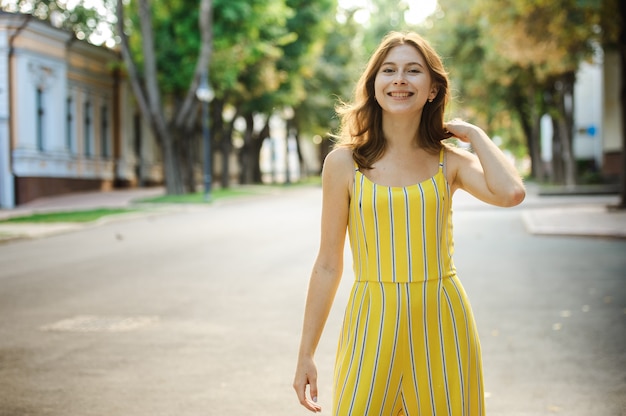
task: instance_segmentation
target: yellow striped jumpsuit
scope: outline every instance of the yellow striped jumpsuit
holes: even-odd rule
[[[439,170],[434,176],[416,185],[404,187],[388,187],[374,184],[356,168],[353,197],[350,203],[349,232],[355,280],[346,310],[337,353],[334,382],[333,405],[334,416],[484,416],[484,402],[480,345],[471,308],[452,261],[453,250],[450,189],[444,174],[444,148],[440,154]]]

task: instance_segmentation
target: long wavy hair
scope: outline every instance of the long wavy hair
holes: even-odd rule
[[[382,156],[385,150],[386,143],[382,128],[382,109],[375,98],[375,90],[374,85],[376,76],[390,50],[399,45],[409,45],[414,47],[423,57],[432,79],[433,85],[438,91],[432,102],[427,102],[423,109],[419,129],[416,135],[416,140],[421,147],[432,153],[438,152],[442,145],[441,141],[451,136],[444,128],[444,113],[450,95],[448,77],[440,57],[425,39],[413,32],[402,33],[398,32],[390,32],[383,39],[369,61],[364,72],[357,82],[352,103],[341,103],[336,110],[341,119],[341,125],[338,137],[338,146],[352,148],[354,160],[361,169],[371,169],[372,165]]]

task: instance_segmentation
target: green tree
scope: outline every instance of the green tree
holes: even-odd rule
[[[369,21],[364,29],[363,41],[363,45],[368,56],[372,53],[384,35],[391,31],[403,31],[409,28],[404,18],[404,14],[408,7],[407,1],[402,0],[371,0],[371,9]]]
[[[269,120],[272,115],[286,108],[293,109],[294,119],[288,121],[295,132],[301,131],[298,122],[302,119],[298,108],[308,101],[311,91],[307,87],[307,82],[315,76],[312,70],[319,57],[334,18],[335,0],[302,1],[298,0],[251,3],[251,7],[237,10],[216,20],[216,42],[224,42],[223,47],[216,47],[213,70],[214,82],[223,92],[216,95],[223,98],[223,106],[235,109],[235,116],[239,116],[247,123],[243,136],[243,146],[239,151],[240,183],[261,182],[259,156],[263,141],[270,136]],[[219,119],[213,123],[221,127],[220,140],[223,156],[228,155],[231,148],[232,123],[235,117],[231,117],[229,122]],[[233,31],[233,25],[228,23],[228,16],[238,20],[245,11],[250,13],[242,22],[249,26],[249,30]],[[219,59],[221,49],[224,55],[233,56],[233,51],[248,58],[235,62]],[[224,66],[215,67],[221,61]],[[222,117],[216,113],[214,117]]]
[[[539,120],[542,113],[549,113],[555,122],[555,148],[562,150],[555,153],[556,180],[571,186],[577,181],[572,150],[573,108],[568,103],[573,102],[573,87],[580,62],[591,57],[599,45],[604,31],[601,24],[604,11],[600,1],[557,0],[517,0],[497,3],[480,0],[465,2],[462,7],[447,0],[440,0],[446,21],[437,26],[452,28],[454,35],[444,43],[448,46],[443,55],[451,56],[454,61],[452,67],[465,94],[464,99],[477,103],[472,107],[490,119],[508,106],[513,109],[524,133],[533,164],[533,172],[539,179],[542,175],[539,153]]]
[[[240,183],[261,182],[259,159],[262,143],[270,134],[269,121],[274,110],[283,106],[285,99],[280,97],[285,94],[280,90],[281,86],[288,78],[289,74],[279,67],[279,62],[284,56],[286,46],[297,39],[296,34],[290,31],[288,27],[288,19],[292,17],[295,11],[288,7],[286,3],[277,1],[271,5],[272,10],[265,10],[270,4],[260,0],[257,18],[255,20],[255,29],[258,35],[255,43],[251,45],[255,60],[239,74],[238,83],[243,93],[235,94],[235,105],[246,124],[243,140],[243,146],[239,151],[240,173]]]
[[[536,0],[532,1],[515,1],[500,7],[484,1],[480,4],[480,9],[491,11],[487,18],[489,24],[486,30],[487,38],[493,41],[493,49],[497,55],[507,60],[514,66],[518,66],[534,75],[540,85],[544,86],[555,128],[555,145],[554,160],[555,180],[570,186],[575,184],[576,180],[575,162],[572,150],[573,126],[573,106],[566,104],[573,102],[573,94],[575,75],[582,60],[588,58],[594,53],[593,42],[597,37],[593,32],[593,27],[599,23],[599,10],[595,4],[566,0],[555,1]]]
[[[289,119],[289,129],[298,140],[315,135],[324,136],[333,129],[334,109],[338,99],[348,99],[364,55],[370,52],[362,44],[365,32],[350,17],[344,21],[336,21],[337,0],[303,1],[299,0],[201,0],[199,9],[197,0],[175,0],[164,2],[105,0],[116,17],[102,16],[86,8],[92,14],[86,17],[79,9],[63,10],[63,24],[88,38],[104,24],[114,24],[123,58],[125,70],[142,114],[150,125],[161,148],[168,193],[180,193],[194,188],[194,168],[198,161],[198,102],[194,95],[202,72],[210,67],[210,77],[215,93],[210,112],[214,149],[219,149],[222,159],[221,185],[228,186],[229,160],[233,150],[234,121],[239,118],[246,122],[242,148],[239,152],[243,182],[260,181],[259,154],[263,140],[271,134],[268,122],[271,115],[286,108],[293,110],[293,117]],[[65,3],[46,0],[20,0],[25,8],[48,10],[61,10]]]
[[[65,0],[18,0],[14,3],[3,3],[3,10],[32,14],[38,18],[50,21],[55,26],[74,31],[78,39],[83,39],[96,44],[104,40],[103,33],[117,33],[125,66],[135,97],[143,116],[151,127],[162,152],[167,193],[180,193],[185,190],[179,156],[197,116],[197,102],[194,94],[199,81],[199,74],[208,67],[211,54],[211,1],[174,0],[165,4],[152,4],[147,0],[132,1],[125,7],[122,0],[103,0],[102,7],[96,8],[80,0],[69,9]],[[108,38],[107,45],[112,46],[112,38]],[[166,107],[171,117],[166,120]],[[160,46],[157,51],[155,44]]]
[[[159,83],[159,73],[157,53],[155,46],[154,11],[148,0],[138,0],[136,11],[138,18],[139,31],[131,34],[140,35],[141,53],[132,48],[127,30],[133,25],[127,23],[123,1],[118,0],[116,9],[118,33],[122,55],[135,97],[143,116],[149,123],[162,151],[166,189],[168,194],[179,194],[185,192],[181,169],[176,150],[176,138],[188,133],[190,124],[197,116],[197,102],[195,95],[202,72],[209,66],[212,46],[212,0],[201,0],[199,8],[198,21],[200,41],[192,77],[188,82],[188,88],[181,102],[177,103],[170,103],[172,117],[168,120],[165,115],[165,109],[162,98],[163,95]],[[139,62],[143,63],[140,69]]]
[[[21,0],[11,1],[3,0],[0,7],[4,11],[16,13],[30,14],[42,20],[48,21],[56,27],[68,30],[75,33],[77,38],[81,40],[87,40],[92,43],[99,44],[104,41],[103,32],[110,33],[115,23],[115,19],[107,10],[114,10],[115,0],[102,0],[102,7],[98,8],[91,7],[82,0],[78,1],[70,8],[67,7],[67,1],[53,0]]]
[[[285,46],[283,56],[278,63],[279,69],[289,75],[279,89],[278,104],[292,109],[292,116],[286,120],[287,128],[287,134],[295,138],[299,160],[302,167],[304,161],[300,143],[307,131],[320,133],[314,121],[319,111],[326,112],[317,106],[321,100],[327,104],[331,89],[336,84],[322,84],[318,78],[320,65],[325,64],[327,56],[325,47],[334,31],[338,29],[335,19],[337,4],[336,0],[287,0],[287,4],[295,13],[287,22],[288,30],[298,36],[295,40]],[[328,117],[324,122],[327,130],[332,117]],[[287,181],[289,181],[289,169],[287,169]],[[338,70],[335,75],[341,75]]]
[[[340,22],[331,19],[333,30],[328,34],[321,54],[312,65],[313,76],[304,79],[307,96],[295,109],[294,122],[301,135],[319,136],[321,140],[320,159],[323,160],[332,146],[332,135],[339,126],[339,120],[335,112],[336,105],[341,101],[348,101],[351,97],[353,90],[361,70],[366,60],[366,51],[362,44],[362,28],[354,19],[354,9],[346,12],[345,19]]]

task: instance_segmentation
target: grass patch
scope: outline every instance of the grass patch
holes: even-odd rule
[[[204,192],[198,192],[196,193],[178,195],[165,195],[135,200],[134,202],[147,203],[158,203],[181,204],[190,204],[207,203],[204,197]],[[211,191],[211,201],[233,197],[251,195],[256,195],[264,193],[260,190],[239,188],[230,188],[226,189],[216,189]]]
[[[220,188],[212,189],[210,202],[235,197],[260,195],[272,193],[272,191],[288,189],[290,187],[313,185],[321,185],[321,178],[318,176],[313,176],[304,180],[288,184],[275,184],[243,185],[226,189]],[[204,199],[204,192],[200,192],[178,195],[165,195],[134,200],[137,203],[154,203],[177,204],[199,204],[210,203]]]
[[[8,218],[0,221],[0,223],[57,223],[61,222],[78,223],[83,223],[95,221],[106,216],[136,212],[140,209],[126,208],[101,208],[99,209],[38,213],[27,215]],[[285,189],[291,186],[306,185],[318,185],[322,182],[319,176],[312,176],[304,180],[286,185],[282,184],[254,185],[223,189],[218,188],[211,191],[211,201],[236,197],[269,194],[278,189]],[[178,195],[165,195],[134,200],[135,203],[176,204],[203,204],[210,203],[204,199],[204,192],[199,192],[195,193]]]
[[[77,222],[82,223],[94,221],[106,216],[122,214],[138,211],[136,209],[118,208],[103,208],[99,209],[76,211],[41,213],[9,218],[0,221],[0,223],[46,223],[69,222]]]

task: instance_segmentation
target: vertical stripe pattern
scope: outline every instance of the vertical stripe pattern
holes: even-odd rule
[[[333,407],[335,416],[397,415],[402,409],[407,416],[435,415],[440,416],[484,416],[484,404],[480,345],[470,305],[456,273],[452,259],[453,249],[450,190],[443,171],[443,153],[442,149],[439,170],[435,176],[417,185],[406,187],[388,187],[376,185],[359,171],[355,172],[354,191],[350,206],[349,231],[355,277],[340,336],[336,363]]]

